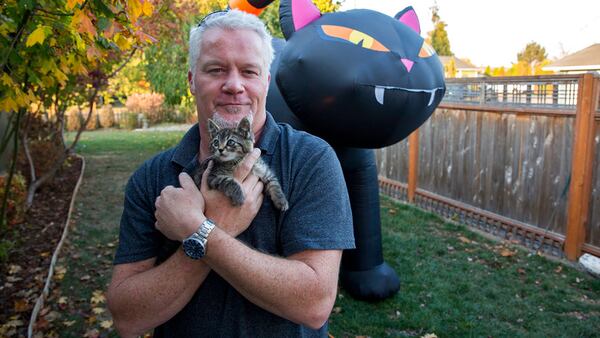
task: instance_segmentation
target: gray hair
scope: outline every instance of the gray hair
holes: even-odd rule
[[[218,28],[226,30],[231,30],[244,29],[251,30],[257,33],[263,43],[263,57],[267,73],[269,69],[274,56],[274,51],[271,43],[272,39],[263,22],[254,15],[243,12],[239,10],[234,9],[222,13],[224,14],[216,13],[213,15],[209,14],[200,24],[190,30],[189,47],[189,64],[192,74],[195,74],[195,70],[198,59],[201,54],[201,47],[203,36],[205,31],[211,28]]]

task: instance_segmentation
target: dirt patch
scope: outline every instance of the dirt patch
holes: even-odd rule
[[[61,236],[64,228],[73,191],[81,171],[82,160],[73,156],[66,163],[52,182],[41,189],[37,194],[32,207],[27,213],[25,223],[11,226],[6,236],[13,244],[7,264],[0,265],[0,335],[26,335],[26,330],[34,304],[42,289],[48,272],[52,255]]]

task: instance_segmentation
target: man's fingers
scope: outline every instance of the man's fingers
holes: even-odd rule
[[[208,164],[206,170],[203,172],[201,180],[201,185],[202,187],[206,187],[207,185],[207,181],[208,173],[212,170],[213,166],[213,161],[211,160]]]
[[[185,190],[189,189],[196,188],[196,186],[193,180],[187,173],[183,172],[179,174],[179,180],[181,187]]]
[[[252,152],[246,155],[242,161],[237,167],[234,173],[234,177],[241,182],[243,182],[251,171],[253,166],[260,156],[260,149],[254,148]]]

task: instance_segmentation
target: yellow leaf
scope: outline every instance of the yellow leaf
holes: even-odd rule
[[[67,0],[66,9],[69,10],[73,9],[75,6],[79,4],[80,6],[83,2],[83,0]]]
[[[130,21],[133,23],[135,23],[143,11],[143,9],[142,5],[139,0],[128,0],[127,3],[127,11],[129,15]]]
[[[30,47],[36,44],[37,43],[42,44],[46,37],[47,30],[50,28],[46,26],[38,26],[28,37],[26,43],[26,47]]]
[[[76,9],[74,13],[72,20],[71,25],[74,28],[80,33],[88,35],[90,39],[93,39],[97,34],[96,28],[93,24],[86,12]]]
[[[150,2],[149,0],[145,0],[143,4],[142,8],[144,15],[148,16],[149,18],[152,14],[154,9],[154,6]]]
[[[0,79],[6,86],[13,86],[14,84],[11,77],[6,73],[4,73]]]
[[[64,326],[69,327],[75,324],[77,322],[74,320],[72,321],[63,321],[63,325],[66,325]]]
[[[17,111],[19,108],[18,104],[10,97],[4,97],[0,102],[0,110],[3,111],[9,111],[7,112],[13,111]]]
[[[113,325],[113,321],[111,320],[105,320],[100,323],[100,326],[105,329],[110,329]]]
[[[96,307],[94,308],[92,308],[92,312],[97,315],[101,314],[105,312],[105,309],[104,308]]]
[[[128,50],[131,46],[131,42],[130,40],[119,33],[115,34],[114,40],[118,47],[122,50]]]
[[[101,290],[97,290],[93,292],[93,295],[91,299],[91,303],[94,304],[104,303],[106,301],[105,296],[104,296],[102,291]]]

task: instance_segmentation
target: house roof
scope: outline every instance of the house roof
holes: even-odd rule
[[[596,43],[586,48],[564,57],[544,67],[544,69],[553,70],[585,70],[600,69],[600,43]]]
[[[475,66],[468,61],[458,58],[454,56],[438,56],[440,60],[444,66],[448,65],[451,61],[452,60],[454,60],[456,70],[462,69],[460,70],[480,70],[481,68]]]

